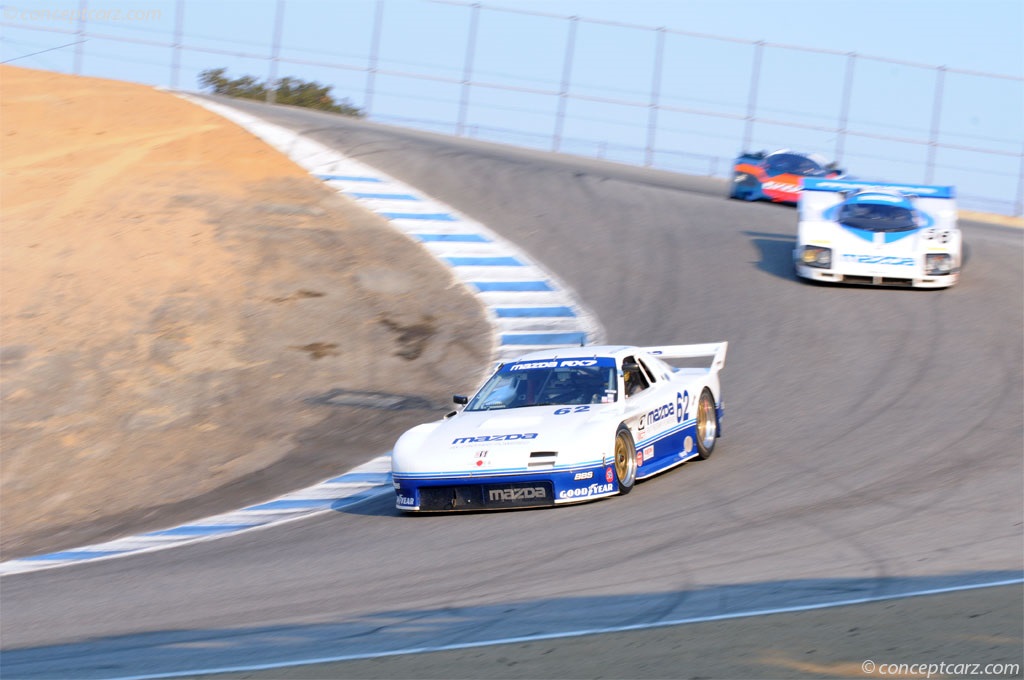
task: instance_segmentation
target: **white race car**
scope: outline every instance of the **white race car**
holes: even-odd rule
[[[439,421],[420,425],[401,435],[392,452],[392,473],[399,511],[468,511],[547,506],[584,501],[630,492],[636,482],[695,458],[708,459],[721,432],[722,403],[719,374],[725,363],[727,342],[714,343],[656,347],[596,346],[541,350],[500,365],[472,399],[456,394],[454,403],[465,406]],[[669,364],[701,358],[706,367],[680,367]]]
[[[950,287],[956,283],[960,274],[962,239],[958,228],[954,188],[950,186],[882,184],[852,180],[806,178],[799,199],[799,224],[794,259],[796,273],[802,278],[837,283],[936,288]]]

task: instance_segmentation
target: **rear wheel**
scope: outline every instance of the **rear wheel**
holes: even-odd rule
[[[705,387],[700,396],[697,407],[697,420],[696,427],[698,450],[698,459],[705,460],[710,458],[713,452],[718,434],[718,420],[715,402],[710,390]]]
[[[635,484],[637,472],[637,455],[634,441],[630,430],[624,425],[620,425],[615,435],[614,456],[614,467],[620,494],[624,495],[629,493]]]

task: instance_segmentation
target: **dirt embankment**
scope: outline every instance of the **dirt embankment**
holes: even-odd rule
[[[403,427],[440,415],[454,390],[469,389],[489,361],[490,329],[479,305],[421,248],[315,180],[274,150],[226,121],[170,94],[139,85],[0,66],[0,208],[3,216],[0,234],[0,559],[78,546],[128,532],[154,529],[269,498],[338,473],[388,450]],[[364,391],[409,397],[393,411],[378,407],[397,400],[359,399]]]

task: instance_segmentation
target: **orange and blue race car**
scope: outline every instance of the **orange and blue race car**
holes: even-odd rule
[[[734,161],[732,180],[729,187],[729,198],[752,201],[761,200],[783,203],[797,203],[801,190],[801,178],[808,177],[833,179],[843,176],[843,171],[817,154],[802,153],[784,149],[770,153],[762,152],[751,153],[744,152]]]

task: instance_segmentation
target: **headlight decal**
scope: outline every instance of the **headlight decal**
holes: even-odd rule
[[[939,276],[953,274],[953,260],[951,254],[947,253],[927,253],[925,257],[925,270],[926,274]]]
[[[800,257],[801,262],[807,266],[827,269],[831,268],[832,260],[832,252],[831,248],[809,245],[804,245]]]

